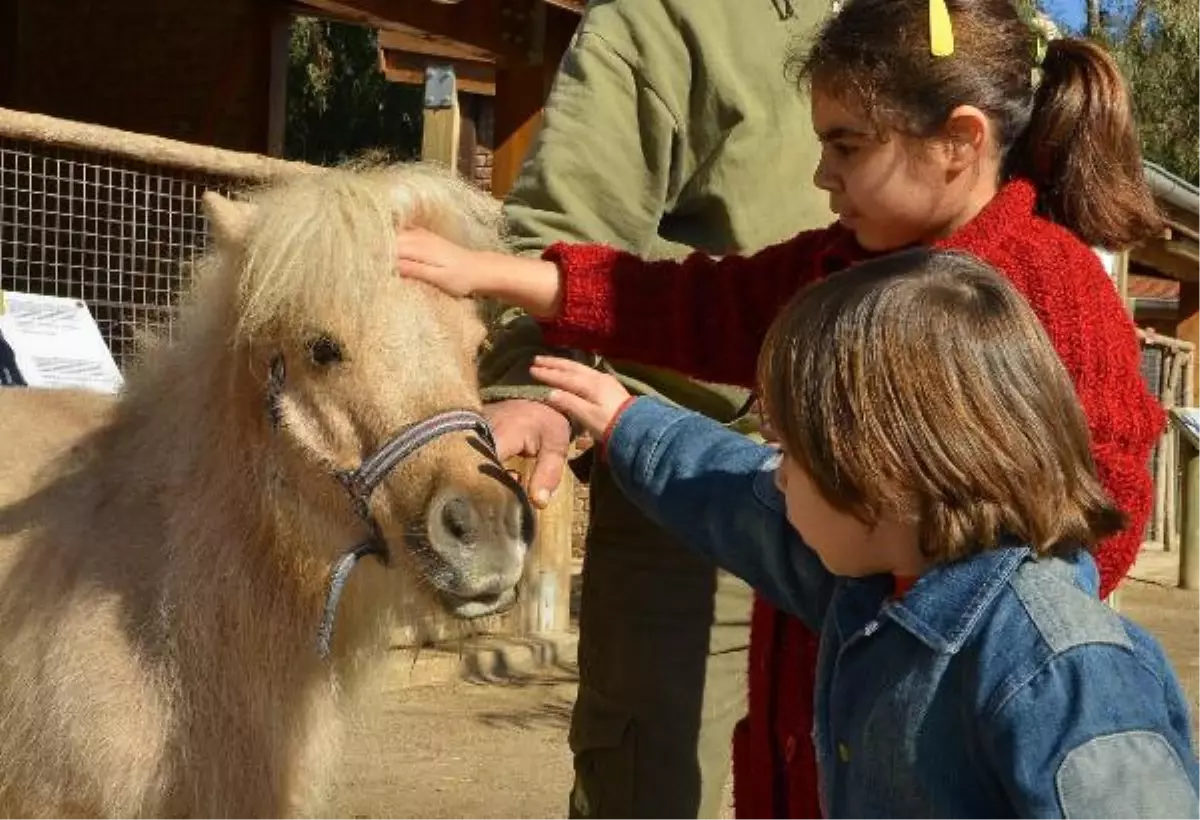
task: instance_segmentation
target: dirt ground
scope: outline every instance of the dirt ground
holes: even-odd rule
[[[520,680],[497,683],[475,683],[459,679],[434,685],[411,686],[393,674],[364,705],[365,716],[351,735],[333,811],[339,817],[565,817],[572,773],[566,735],[576,690],[574,667],[565,665]],[[1200,692],[1198,596],[1174,587],[1175,555],[1156,553],[1145,557],[1119,591],[1117,605],[1122,613],[1149,629],[1164,645],[1186,687],[1194,716]]]
[[[1149,631],[1161,642],[1182,682],[1192,709],[1194,736],[1200,736],[1200,592],[1183,590],[1177,587],[1178,569],[1178,554],[1145,549],[1127,579],[1119,586],[1117,605],[1119,611]]]
[[[576,687],[574,670],[563,668],[541,672],[524,680],[501,683],[477,683],[459,680],[440,685],[388,688],[372,698],[364,719],[347,743],[344,769],[330,816],[354,818],[373,817],[482,817],[543,818],[565,817],[572,774],[566,738]]]

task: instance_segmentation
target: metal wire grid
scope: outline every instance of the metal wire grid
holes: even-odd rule
[[[176,298],[186,281],[189,261],[205,247],[207,223],[199,202],[204,190],[213,189],[228,194],[238,181],[93,153],[0,137],[0,289],[81,299],[88,305],[120,368],[133,357],[136,333],[148,327],[171,326]]]

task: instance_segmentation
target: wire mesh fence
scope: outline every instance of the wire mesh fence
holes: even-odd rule
[[[175,298],[185,283],[188,261],[204,249],[207,225],[199,200],[205,189],[229,192],[234,180],[56,146],[0,137],[0,289],[81,299],[88,305],[119,366],[131,355],[136,331],[153,326],[170,326]]]
[[[88,305],[118,365],[123,368],[132,359],[138,334],[146,328],[171,328],[177,296],[186,284],[191,260],[205,249],[208,224],[200,200],[207,189],[233,196],[239,189],[306,166],[243,153],[193,145],[0,108],[0,289],[80,299]]]

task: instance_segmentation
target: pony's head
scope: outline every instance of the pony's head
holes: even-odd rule
[[[407,603],[431,594],[453,615],[472,618],[500,611],[512,603],[532,534],[532,517],[526,498],[492,454],[485,431],[462,429],[432,437],[375,476],[379,483],[355,501],[346,479],[411,426],[451,410],[479,411],[476,355],[485,333],[475,304],[394,274],[394,237],[398,226],[421,226],[475,248],[499,246],[497,208],[491,199],[448,174],[419,164],[389,167],[329,170],[298,175],[238,203],[210,193],[204,198],[214,243],[212,284],[197,284],[198,291],[224,305],[224,329],[236,354],[224,358],[240,368],[249,398],[243,412],[256,417],[254,440],[259,443],[279,543],[311,544],[307,554],[288,557],[308,568],[328,568],[352,545],[373,534],[385,546],[387,570],[372,570],[372,587]]]

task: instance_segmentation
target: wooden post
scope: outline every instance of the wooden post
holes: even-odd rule
[[[455,172],[458,168],[460,129],[460,113],[456,81],[453,67],[446,64],[427,65],[426,74],[421,158],[427,161],[438,162]]]
[[[1200,589],[1200,439],[1179,419],[1177,423],[1176,445],[1177,461],[1181,468],[1182,497],[1179,501],[1179,517],[1181,524],[1179,586],[1190,591]],[[1194,408],[1200,405],[1196,398],[1197,393],[1200,347],[1197,343],[1197,282],[1182,282],[1181,287],[1181,308],[1187,303],[1191,312],[1188,324],[1179,329],[1190,334],[1181,341],[1190,342],[1188,358],[1183,361],[1182,382],[1185,397],[1184,404]],[[1172,412],[1177,419],[1181,412],[1187,412],[1186,408]]]
[[[285,153],[287,81],[290,38],[292,15],[280,6],[270,10],[269,39],[269,78],[266,152],[267,156],[282,157]]]
[[[516,634],[543,634],[568,630],[570,616],[572,516],[574,504],[574,477],[569,468],[564,470],[563,479],[546,508],[537,513],[535,541],[528,557],[521,587],[521,600],[518,610],[510,624]],[[506,466],[518,470],[524,483],[533,469],[534,460],[519,458]]]
[[[1192,343],[1196,355],[1200,355],[1200,283],[1196,279],[1186,280],[1180,280],[1178,316],[1179,320],[1175,330],[1175,338]],[[1200,406],[1200,377],[1193,380],[1188,403],[1192,406]]]
[[[1132,315],[1133,311],[1133,300],[1129,297],[1128,288],[1129,266],[1130,255],[1127,249],[1115,253],[1114,266],[1114,282],[1121,300],[1128,312]]]
[[[1188,590],[1200,590],[1200,505],[1197,501],[1197,493],[1200,493],[1200,456],[1195,445],[1191,443],[1184,443],[1181,447],[1181,460],[1184,466],[1183,475],[1184,502],[1182,506],[1182,534],[1180,554],[1179,587]]]
[[[473,184],[477,184],[475,158],[478,142],[478,114],[481,100],[480,96],[459,93],[460,113],[460,131],[458,153],[458,167],[461,175]]]

